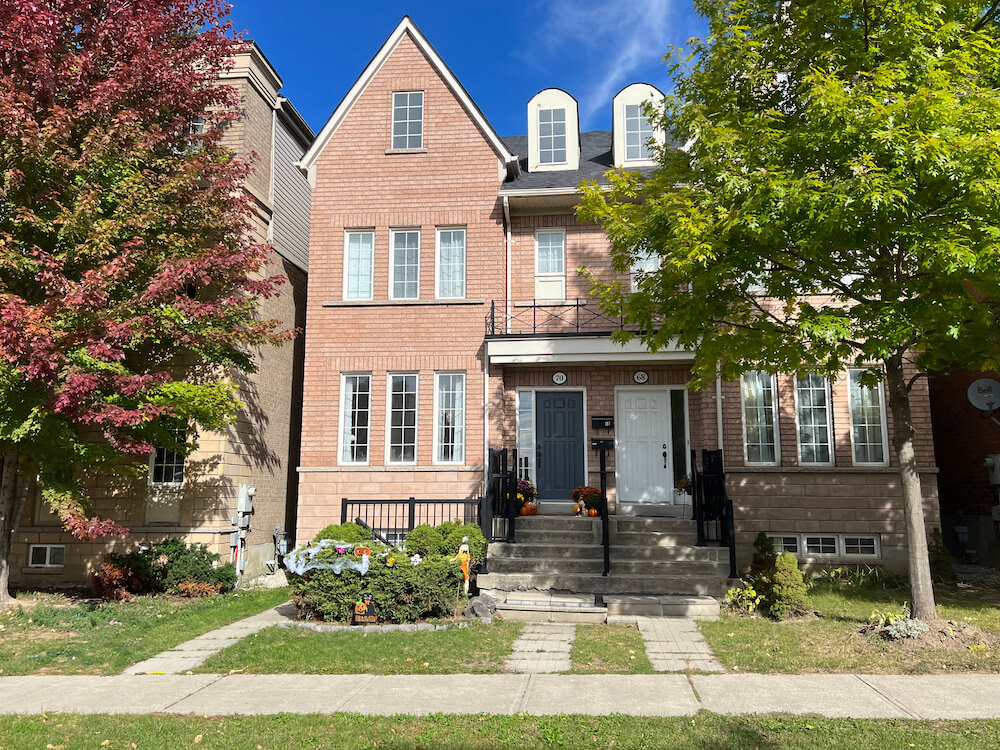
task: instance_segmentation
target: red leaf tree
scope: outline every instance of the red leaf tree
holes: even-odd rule
[[[233,420],[238,404],[228,373],[252,369],[251,348],[283,342],[290,334],[277,322],[258,319],[258,300],[276,294],[283,278],[267,276],[268,248],[249,239],[250,202],[240,186],[251,168],[221,145],[221,127],[236,116],[236,91],[217,83],[240,43],[228,18],[228,6],[216,0],[0,0],[0,519],[0,609],[7,602],[11,535],[28,496],[36,489],[78,539],[127,534],[116,522],[95,517],[84,490],[87,477],[102,471],[140,473],[154,444],[175,448],[178,424],[219,429]]]

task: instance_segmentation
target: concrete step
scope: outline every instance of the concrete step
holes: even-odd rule
[[[610,531],[611,545],[622,546],[654,547],[683,546],[694,546],[698,540],[695,532],[650,532],[638,531],[634,532]]]
[[[577,531],[592,531],[599,530],[600,518],[570,516],[536,515],[534,516],[519,516],[516,520],[515,525],[517,532],[524,530]]]
[[[615,516],[610,519],[613,529],[620,533],[637,532],[680,533],[696,533],[696,524],[692,519],[688,518],[635,517]]]
[[[547,530],[524,528],[518,528],[515,532],[516,543],[544,544],[552,545],[583,544],[601,543],[600,531],[591,529],[566,531],[558,530]]]
[[[681,504],[675,505],[619,502],[616,507],[616,514],[638,517],[685,517],[690,518],[692,514],[692,508],[690,504],[685,505]]]
[[[606,607],[596,602],[596,597],[592,594],[578,594],[554,591],[550,592],[526,591],[488,591],[487,593],[498,600],[497,611],[503,619],[522,621],[578,623],[603,623],[606,619]]]
[[[672,617],[688,617],[698,620],[718,620],[720,616],[720,605],[718,600],[709,596],[649,596],[627,595],[608,595],[603,598],[608,610],[609,623],[615,619],[641,616]]]
[[[488,550],[489,560],[504,558],[554,558],[603,559],[603,548],[600,543],[574,544],[564,544],[521,542],[510,544],[498,543],[490,543]],[[711,562],[728,562],[728,549],[714,547],[678,546],[642,546],[635,544],[625,546],[611,545],[611,561],[626,560],[687,560]]]
[[[504,557],[490,558],[487,566],[490,573],[580,574],[601,574],[603,570],[603,555],[598,557],[580,558],[558,557]],[[728,572],[728,564],[720,562],[691,560],[621,560],[611,557],[611,573],[616,575],[705,576],[714,576],[725,577]]]
[[[606,577],[599,574],[511,573],[490,573],[478,576],[478,585],[483,588],[510,591],[533,590],[543,591],[555,589],[581,593],[608,594],[641,594],[652,595],[675,594],[723,596],[727,589],[726,577],[714,576],[651,575],[630,575],[614,574]]]

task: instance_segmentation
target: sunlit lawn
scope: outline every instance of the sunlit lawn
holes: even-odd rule
[[[576,626],[576,635],[571,654],[573,673],[631,673],[650,674],[654,672],[647,656],[642,636],[634,625],[585,624]]]

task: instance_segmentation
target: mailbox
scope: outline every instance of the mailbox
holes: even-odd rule
[[[614,420],[613,416],[591,416],[591,428],[594,429],[608,430],[614,428]]]
[[[614,449],[614,440],[611,438],[595,438],[591,440],[591,449],[598,451],[609,451]]]

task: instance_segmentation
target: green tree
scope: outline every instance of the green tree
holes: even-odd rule
[[[666,58],[675,84],[663,107],[646,110],[682,148],[663,148],[656,173],[644,181],[634,174],[612,173],[610,188],[584,184],[580,216],[601,223],[611,239],[615,268],[625,272],[641,251],[660,254],[662,266],[639,281],[639,291],[593,280],[604,307],[643,329],[642,340],[654,351],[674,340],[695,352],[696,384],[717,374],[730,379],[749,369],[790,372],[813,370],[837,377],[847,367],[864,367],[867,384],[884,380],[892,413],[894,462],[899,468],[904,503],[914,617],[935,618],[909,394],[920,377],[955,363],[990,370],[1000,365],[996,299],[1000,299],[1000,97],[997,86],[1000,56],[994,5],[962,0],[825,0],[821,2],[746,0],[696,0],[695,7],[708,20],[708,37],[691,40],[692,55],[673,49]]]

